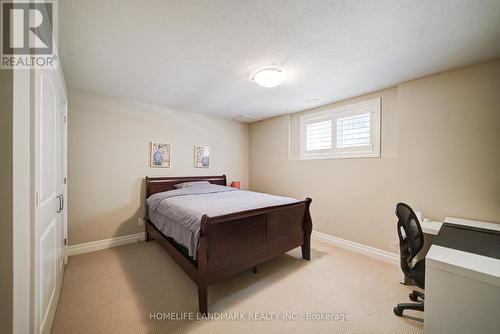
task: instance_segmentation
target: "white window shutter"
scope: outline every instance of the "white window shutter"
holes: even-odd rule
[[[329,110],[313,114],[306,115],[301,117],[301,159],[357,158],[368,157],[380,157],[380,98],[363,102],[344,106]]]
[[[369,146],[371,142],[371,131],[370,112],[357,115],[337,118],[336,131],[337,129],[337,148],[358,147]]]
[[[305,128],[306,134],[306,151],[310,151],[330,149],[332,148],[332,120],[323,120],[325,121],[320,121],[308,123]]]

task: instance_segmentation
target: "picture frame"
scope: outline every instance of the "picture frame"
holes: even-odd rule
[[[172,150],[172,146],[170,143],[158,142],[151,142],[150,151],[150,166],[160,168],[170,168],[171,164],[172,156],[171,157]]]
[[[208,146],[199,145],[195,145],[194,148],[194,167],[197,168],[209,168],[210,166],[210,154],[211,148]]]

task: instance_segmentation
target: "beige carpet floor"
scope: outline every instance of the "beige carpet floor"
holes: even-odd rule
[[[302,260],[299,251],[295,250],[258,267],[258,273],[254,274],[249,270],[210,286],[208,290],[209,300],[209,311],[228,316],[236,312],[242,313],[246,320],[196,320],[197,302],[197,287],[156,242],[143,242],[71,257],[67,266],[60,299],[51,333],[57,334],[88,333],[323,333],[422,333],[422,312],[409,312],[405,318],[397,318],[391,310],[397,302],[409,302],[408,295],[412,288],[398,283],[398,267],[316,241],[314,241],[311,262]],[[349,319],[344,321],[328,320],[283,320],[282,316],[301,317],[308,313],[349,313]],[[173,311],[177,317],[182,317],[181,312],[193,313],[195,320],[150,320],[150,313],[161,313],[161,317]],[[272,317],[275,312],[281,320],[248,320],[251,313],[256,317]]]

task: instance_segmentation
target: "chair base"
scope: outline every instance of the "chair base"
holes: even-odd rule
[[[418,298],[421,298],[422,302],[425,298],[425,294],[419,291],[413,290],[409,295],[409,299],[415,302],[417,302],[419,301]]]
[[[424,293],[417,291],[413,290],[409,295],[410,300],[414,301],[418,301],[419,298],[421,298],[423,302],[415,303],[401,303],[394,307],[393,311],[396,316],[402,316],[404,310],[411,310],[424,311],[424,305],[423,301],[425,297]]]
[[[408,310],[408,309],[420,311],[424,311],[424,304],[418,303],[400,303],[402,304],[398,304],[393,310],[395,315],[400,316],[402,316],[404,310]]]

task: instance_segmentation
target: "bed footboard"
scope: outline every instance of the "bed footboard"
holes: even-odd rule
[[[200,244],[198,252],[198,270],[199,306],[201,314],[207,313],[207,286],[216,281],[247,269],[254,268],[258,265],[297,247],[302,246],[302,257],[310,261],[310,240],[312,229],[312,222],[310,212],[311,199],[307,197],[305,201],[291,204],[259,209],[211,218],[206,215],[202,217],[200,237]]]

